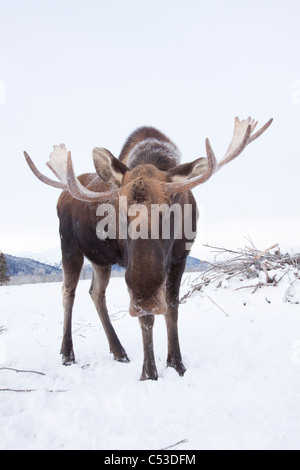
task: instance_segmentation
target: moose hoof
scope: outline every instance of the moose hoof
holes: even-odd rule
[[[158,379],[158,374],[156,368],[150,369],[146,368],[148,369],[143,369],[140,379],[140,381],[153,380],[157,381]]]
[[[124,356],[115,356],[114,354],[114,360],[116,360],[118,362],[125,363],[129,363],[130,361],[127,355],[126,356],[126,352]]]
[[[123,363],[129,363],[130,361],[124,348],[113,351],[114,350],[110,349],[110,353],[113,354],[113,357],[115,361]]]
[[[65,356],[66,355],[62,354],[62,364],[65,366],[70,366],[75,363],[75,356],[73,350],[69,355]]]
[[[175,369],[179,375],[180,376],[184,376],[186,369],[181,360],[168,360],[167,363],[167,367],[171,367]]]
[[[140,381],[152,380],[156,381],[158,380],[158,376],[156,373],[156,375],[154,374],[153,376],[149,376],[145,374],[142,374],[140,378]]]

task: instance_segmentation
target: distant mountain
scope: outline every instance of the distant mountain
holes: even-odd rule
[[[9,273],[12,283],[16,284],[44,282],[61,281],[63,273],[61,267],[61,262],[57,259],[57,255],[60,251],[56,250],[52,252],[57,254],[52,258],[53,265],[27,257],[14,256],[7,254],[5,254],[6,261],[9,269]],[[208,267],[207,263],[203,262],[196,258],[189,256],[187,260],[186,269],[187,272],[203,271]],[[88,261],[86,263],[82,271],[81,278],[88,279],[92,277],[92,268]],[[125,274],[125,269],[115,264],[112,269],[112,275],[117,276],[121,276]],[[42,253],[34,255],[39,258],[43,259]]]
[[[188,255],[186,266],[186,271],[188,272],[192,272],[203,271],[207,269],[208,269],[209,265],[205,262],[199,260],[199,259],[189,256]]]
[[[205,262],[203,262],[196,258],[189,256],[187,259],[186,267],[185,271],[188,272],[194,272],[203,271],[207,269],[208,269],[209,265]],[[116,276],[117,275],[121,275],[125,274],[125,268],[121,267],[115,264],[112,268],[112,274]],[[84,268],[84,274],[85,278],[87,278],[92,275],[92,268],[90,264],[86,264]]]
[[[61,266],[61,251],[60,247],[56,247],[42,252],[35,253],[27,251],[20,252],[16,254],[17,257],[26,258],[27,258],[40,262],[40,263],[60,268]]]
[[[62,270],[56,267],[27,258],[12,256],[5,253],[5,257],[9,271],[9,275],[13,283],[27,283],[44,282],[57,281],[62,279]]]

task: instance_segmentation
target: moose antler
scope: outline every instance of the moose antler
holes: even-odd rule
[[[250,118],[241,121],[236,116],[235,121],[234,134],[228,149],[223,158],[218,163],[211,146],[209,139],[206,139],[207,167],[205,171],[200,175],[185,181],[175,181],[167,183],[163,183],[166,193],[170,195],[184,192],[204,183],[215,173],[228,163],[236,158],[245,148],[249,144],[259,137],[271,124],[274,119],[270,119],[260,130],[252,134],[258,123]],[[60,181],[56,181],[51,179],[44,175],[38,170],[28,154],[24,152],[27,163],[37,178],[46,184],[59,189],[67,189],[75,199],[87,202],[102,202],[115,199],[120,193],[120,188],[114,188],[108,191],[100,192],[92,191],[83,186],[75,174],[73,166],[70,152],[68,152],[64,144],[58,146],[54,146],[54,150],[50,155],[50,161],[46,164]]]
[[[27,162],[32,171],[39,180],[46,184],[59,189],[67,189],[67,185],[62,182],[59,182],[51,179],[41,173],[37,168],[26,151],[24,151],[24,155]]]
[[[236,158],[245,148],[249,144],[259,137],[272,123],[273,119],[271,119],[259,130],[255,134],[251,135],[256,127],[258,122],[249,118],[241,121],[236,116],[235,121],[234,134],[228,149],[221,161],[217,162],[217,161],[208,138],[206,140],[207,168],[205,172],[198,176],[183,182],[177,182],[165,183],[166,190],[169,195],[177,193],[181,193],[187,190],[189,190],[205,182],[215,173],[228,163]]]
[[[68,189],[66,174],[67,166],[67,150],[64,144],[63,144],[53,146],[54,150],[50,155],[50,160],[46,164],[60,181],[56,181],[49,178],[41,173],[37,168],[29,156],[27,152],[24,151],[24,155],[29,166],[37,178],[44,182],[44,183],[59,189]]]
[[[114,199],[119,193],[119,189],[113,189],[108,191],[100,192],[91,191],[83,186],[75,174],[73,166],[70,152],[68,152],[64,144],[57,145],[59,146],[54,146],[54,150],[50,155],[50,160],[46,164],[60,181],[56,181],[47,177],[39,171],[28,154],[28,153],[24,151],[24,155],[28,164],[32,171],[39,180],[46,184],[59,189],[65,189],[69,191],[72,196],[76,199],[87,202],[100,202]]]
[[[99,202],[115,199],[120,192],[120,188],[115,188],[111,190],[102,192],[97,192],[91,191],[84,187],[80,182],[75,174],[73,166],[70,152],[68,152],[67,159],[67,177],[68,189],[71,195],[76,199],[87,202]]]

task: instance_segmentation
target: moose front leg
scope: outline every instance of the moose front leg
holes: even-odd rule
[[[64,317],[63,338],[61,348],[62,361],[63,365],[69,366],[75,362],[75,356],[73,348],[72,333],[72,311],[75,298],[75,288],[69,289],[64,285],[63,288],[63,301]]]
[[[101,321],[109,343],[110,351],[113,355],[115,360],[126,363],[129,361],[125,350],[121,344],[117,335],[110,321],[106,304],[105,292],[109,282],[111,271],[111,266],[103,267],[92,264],[93,268],[93,275],[90,293]]]
[[[154,315],[139,316],[139,322],[141,326],[142,332],[143,343],[144,355],[144,359],[142,373],[140,380],[158,380],[158,375],[155,361],[153,343],[153,335]]]
[[[186,370],[182,360],[179,342],[178,331],[178,318],[179,296],[179,292],[181,280],[185,267],[185,260],[175,265],[172,265],[168,276],[166,293],[168,309],[165,315],[168,339],[168,349],[167,366],[172,367],[177,371],[180,376],[183,376]]]
[[[177,324],[178,320],[178,300],[174,300],[169,304],[168,311],[165,316],[167,328],[168,340],[168,349],[167,366],[174,368],[180,376],[183,376],[186,371],[186,369],[182,361],[178,335],[178,328]]]
[[[63,333],[63,338],[61,348],[62,361],[63,365],[69,366],[75,362],[75,356],[73,348],[72,333],[72,312],[75,298],[76,288],[77,287],[84,258],[75,241],[69,239],[69,237],[64,235],[61,227],[62,264],[64,276],[63,287],[62,291],[63,295],[64,322]]]

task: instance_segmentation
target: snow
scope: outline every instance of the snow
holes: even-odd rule
[[[212,283],[202,292],[194,295],[181,305],[179,328],[183,358],[187,371],[182,379],[172,368],[166,368],[166,335],[163,317],[157,317],[154,331],[156,360],[159,377],[157,382],[139,382],[142,365],[142,339],[138,321],[127,314],[129,299],[124,278],[112,278],[108,288],[107,301],[114,326],[131,362],[126,364],[115,362],[109,353],[106,338],[88,293],[89,281],[80,281],[75,302],[73,321],[73,337],[77,363],[70,367],[61,366],[59,353],[62,331],[61,283],[0,287],[0,389],[33,390],[29,392],[0,391],[0,449],[143,449],[158,450],[183,440],[174,449],[300,449],[300,310],[298,302],[300,294],[300,280],[293,282],[293,292],[287,294],[290,284],[286,275],[277,287],[263,287],[252,294],[253,289],[243,288],[250,282],[233,279],[222,283],[221,288]],[[198,275],[189,274],[182,288],[182,295],[190,289],[189,281]],[[17,372],[3,368],[10,368],[32,372]]]

